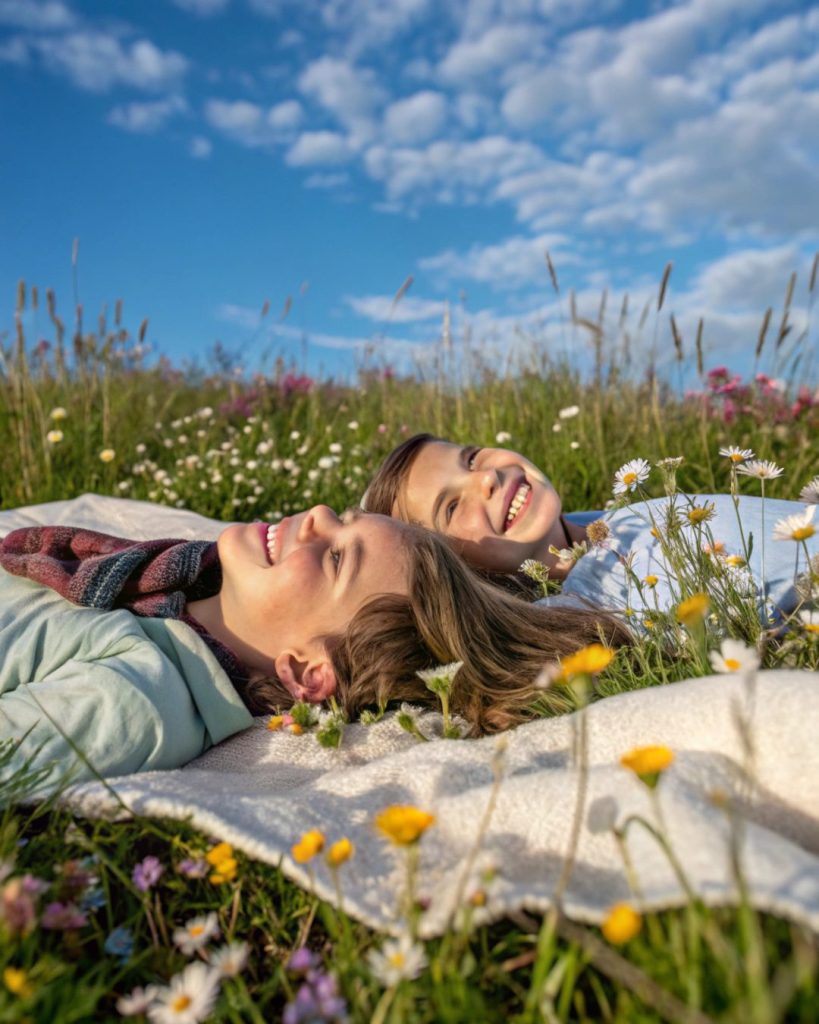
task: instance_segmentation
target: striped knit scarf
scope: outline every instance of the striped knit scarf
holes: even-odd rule
[[[215,542],[170,539],[133,541],[86,529],[61,526],[37,526],[15,530],[0,541],[0,566],[10,573],[47,585],[74,604],[103,609],[125,608],[140,617],[173,618],[183,621],[196,631],[208,645],[233,682],[241,686],[247,679],[246,671],[232,651],[213,637],[185,611],[186,603],[211,596],[220,590],[222,575]]]

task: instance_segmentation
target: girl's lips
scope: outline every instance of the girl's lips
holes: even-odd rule
[[[532,500],[533,492],[532,484],[524,477],[522,477],[511,485],[505,497],[502,527],[501,533],[506,533],[517,525],[527,512]],[[519,489],[523,484],[527,484],[529,489],[523,502],[512,522],[508,524],[507,519],[512,502]]]

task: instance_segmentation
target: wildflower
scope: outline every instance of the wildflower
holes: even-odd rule
[[[799,497],[800,501],[811,504],[819,504],[819,476],[815,476],[801,491]]]
[[[199,879],[204,878],[207,874],[209,869],[209,865],[207,860],[203,858],[185,858],[176,867],[177,872],[190,879]]]
[[[4,886],[0,895],[0,920],[11,933],[27,934],[34,928],[36,917],[36,907],[34,898],[38,893],[29,891],[24,880],[32,876],[25,876],[25,878],[16,877],[8,881]]]
[[[149,985],[144,988],[140,987],[135,987],[129,995],[121,997],[117,1000],[116,1007],[121,1016],[134,1016],[146,1014],[149,1008],[155,1001],[158,991],[158,987],[154,985]]]
[[[327,470],[332,469],[335,464],[334,459],[330,456],[323,456],[318,459],[317,464],[319,468],[323,470]]]
[[[580,407],[576,405],[572,405],[559,410],[558,415],[560,419],[569,419],[578,415],[580,411]]]
[[[800,619],[803,629],[812,634],[819,635],[819,612],[810,610],[802,610],[799,614]]]
[[[292,953],[287,964],[287,970],[293,973],[304,975],[316,970],[320,962],[319,956],[306,947],[301,947]]]
[[[54,407],[49,414],[50,419],[56,422],[66,419],[68,415],[67,410],[63,407]]]
[[[570,448],[574,450],[576,450],[580,448],[580,443],[577,441],[574,441],[570,442]]]
[[[620,757],[620,762],[622,766],[634,772],[642,782],[651,788],[656,786],[660,776],[670,765],[674,759],[673,751],[664,746],[646,746],[635,748]]]
[[[577,675],[596,675],[603,671],[610,663],[614,657],[615,653],[612,649],[599,643],[593,643],[559,660],[563,678],[567,679]]]
[[[193,918],[186,923],[183,927],[175,929],[173,933],[173,941],[183,954],[189,956],[201,949],[213,938],[219,936],[219,929],[217,916],[215,912],[211,912],[206,915]]]
[[[210,965],[222,977],[237,977],[245,968],[249,954],[249,948],[246,942],[231,942],[220,947],[213,951],[209,959]]]
[[[740,642],[729,638],[722,641],[719,651],[710,652],[709,659],[714,670],[719,673],[730,673],[740,671],[754,671],[759,667],[760,661],[756,651]]]
[[[690,628],[702,621],[705,617],[710,607],[710,597],[705,593],[700,592],[695,594],[679,603],[676,610],[677,619],[683,625]]]
[[[28,976],[25,970],[11,966],[7,966],[3,971],[3,981],[8,991],[14,995],[22,999],[28,998],[32,995],[34,991],[33,987],[29,981]]]
[[[210,1014],[218,993],[220,976],[206,964],[198,961],[188,965],[184,970],[171,978],[169,986],[160,988],[156,993],[154,1002],[147,1012],[152,1024],[198,1024],[206,1019]]]
[[[109,463],[113,461],[116,454],[114,449],[110,448],[106,448],[100,451],[99,456],[100,460],[105,463]]]
[[[326,855],[327,864],[332,868],[336,868],[354,856],[355,849],[354,845],[346,836],[331,845]]]
[[[319,829],[313,829],[303,834],[298,843],[294,844],[291,848],[291,853],[295,861],[301,864],[306,863],[313,859],[316,855],[322,851],[325,843],[325,836]]]
[[[744,475],[751,476],[761,480],[772,479],[778,478],[785,471],[773,462],[768,460],[754,460],[737,467],[737,472]]]
[[[87,922],[87,915],[72,903],[53,902],[48,904],[43,912],[40,923],[43,928],[51,930],[73,930],[85,926]]]
[[[624,944],[637,935],[641,929],[642,921],[640,914],[627,903],[618,903],[610,909],[606,918],[601,927],[605,938],[613,944]]]
[[[318,727],[316,731],[316,739],[321,746],[327,748],[335,748],[340,746],[347,720],[346,713],[337,707],[332,710],[319,713]]]
[[[703,544],[703,552],[706,554],[717,557],[723,555],[725,550],[725,543],[722,541],[714,541],[713,544]]]
[[[681,456],[677,457],[667,457],[660,460],[655,464],[658,469],[669,471],[676,471],[682,464],[684,460],[684,457]]]
[[[396,720],[401,729],[409,733],[423,742],[427,739],[421,731],[419,725],[419,721],[420,709],[403,701],[396,716]]]
[[[432,814],[410,805],[391,805],[382,811],[376,816],[375,823],[379,830],[392,842],[397,845],[406,846],[418,841],[424,832],[435,823],[435,818]]]
[[[396,940],[386,940],[380,950],[371,950],[368,954],[367,959],[370,969],[377,979],[386,987],[393,987],[403,980],[411,980],[417,978],[426,965],[427,961],[423,947],[412,939],[411,935],[405,933]]]
[[[499,444],[503,444],[507,443],[512,440],[512,435],[507,431],[501,431],[496,434],[495,441]]]
[[[309,975],[298,991],[294,1000],[285,1007],[282,1019],[283,1024],[346,1024],[348,1019],[346,1002],[338,993],[336,980],[332,975],[315,972]]]
[[[341,444],[337,442],[333,442],[328,446],[330,453],[337,455],[341,453],[343,449]]]
[[[645,481],[650,473],[650,464],[644,459],[633,459],[620,468],[615,475],[615,483],[613,489],[614,495],[621,495],[635,490],[637,486]]]
[[[348,428],[352,431],[358,430],[359,426],[359,422],[355,420],[352,420],[347,423]]]
[[[575,565],[588,551],[588,545],[586,541],[574,541],[570,550],[566,548],[560,549],[551,544],[548,550],[550,554],[557,558],[559,562],[564,563],[570,562]]]
[[[420,670],[416,673],[430,691],[438,695],[449,694],[455,677],[463,665],[462,660],[430,669]]]
[[[689,522],[693,525],[698,525],[709,521],[715,517],[715,502],[707,503],[700,505],[694,505],[686,511],[686,515]]]
[[[651,574],[645,576],[643,580],[644,585],[648,587],[653,589],[657,585],[658,581],[658,576]]]
[[[740,567],[744,566],[746,561],[744,557],[736,554],[733,554],[726,556],[725,561],[726,565],[733,567]]]
[[[598,519],[589,524],[586,529],[587,537],[588,541],[594,546],[602,544],[610,537],[610,530],[607,523],[602,519]]]
[[[132,874],[132,879],[137,889],[141,892],[146,892],[156,884],[164,871],[164,868],[156,856],[149,855],[134,867]]]
[[[741,463],[754,458],[754,452],[749,449],[741,449],[735,446],[727,446],[719,449],[719,454],[724,457],[729,459],[734,464]]]
[[[46,439],[48,443],[53,445],[62,442],[64,438],[64,434],[62,430],[50,430],[46,435]]]
[[[237,862],[233,855],[233,849],[231,845],[225,842],[221,842],[212,848],[206,855],[206,860],[215,869],[209,879],[212,884],[220,884],[233,880],[237,873]]]
[[[121,963],[125,963],[130,957],[133,951],[134,943],[134,938],[131,929],[123,926],[118,926],[110,932],[104,944],[104,951],[110,955],[118,957]]]
[[[543,563],[534,559],[527,559],[519,566],[519,571],[537,583],[544,584],[548,581],[549,575],[549,568]]]
[[[795,514],[778,521],[773,527],[773,540],[782,540],[805,541],[816,534],[816,528],[812,522],[816,507],[815,505],[809,505],[804,512]]]
[[[558,432],[562,431],[562,425],[561,423],[555,422],[552,427],[553,432],[557,433]]]

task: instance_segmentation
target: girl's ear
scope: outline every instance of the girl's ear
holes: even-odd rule
[[[336,679],[334,670],[325,653],[309,660],[304,660],[297,656],[296,652],[290,650],[282,653],[275,659],[276,675],[295,700],[316,703],[326,699],[334,693],[336,688]]]

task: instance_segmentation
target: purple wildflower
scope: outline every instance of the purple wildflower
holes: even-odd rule
[[[72,903],[53,902],[48,904],[42,914],[41,922],[42,928],[54,930],[68,930],[82,928],[87,922],[87,915]]]
[[[149,855],[134,867],[132,874],[132,880],[139,891],[146,892],[155,885],[163,873],[164,869],[157,857]]]
[[[285,1007],[282,1024],[345,1024],[348,1019],[346,1001],[338,995],[336,979],[332,975],[315,973],[300,987],[294,1000]]]
[[[195,858],[197,859],[185,858],[176,867],[177,872],[188,878],[195,879],[205,878],[210,871],[210,866],[205,858]]]
[[[305,975],[314,970],[319,966],[320,961],[317,955],[306,947],[301,947],[293,953],[287,963],[287,970],[293,973],[301,975]]]

